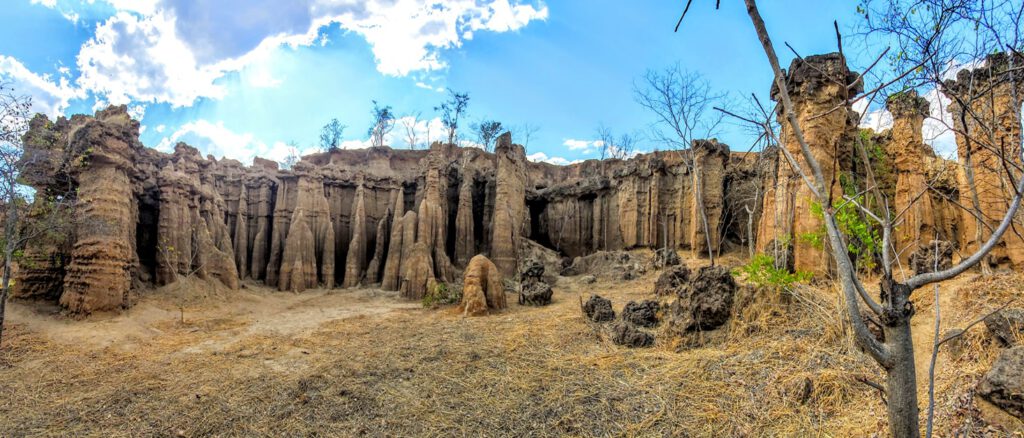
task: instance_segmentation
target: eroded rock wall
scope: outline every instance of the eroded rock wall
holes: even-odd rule
[[[1012,57],[1002,53],[988,56],[983,65],[975,69],[959,71],[955,80],[944,82],[943,93],[952,100],[948,108],[952,115],[961,168],[958,177],[960,196],[963,205],[975,211],[962,211],[960,235],[962,254],[972,254],[986,241],[1006,213],[1014,191],[1013,182],[1020,178],[1021,119],[1020,112],[1024,90],[1024,57],[1018,54]],[[991,264],[1009,263],[1016,269],[1024,269],[1024,214],[1018,214],[1014,224],[988,258]]]
[[[237,289],[245,281],[260,282],[280,290],[366,286],[402,291],[405,297],[418,300],[439,283],[453,282],[473,257],[481,254],[492,259],[504,278],[516,275],[524,242],[548,248],[557,257],[586,255],[601,250],[647,247],[691,248],[694,239],[705,240],[695,199],[703,199],[715,249],[722,245],[728,200],[724,185],[744,183],[745,173],[727,176],[732,157],[727,147],[711,140],[699,145],[696,162],[692,150],[648,153],[626,160],[591,161],[565,166],[528,162],[523,146],[515,145],[507,133],[499,139],[495,153],[435,143],[429,150],[395,150],[385,147],[310,154],[287,170],[258,157],[250,167],[233,160],[202,157],[195,148],[179,143],[171,154],[144,148],[138,141],[138,126],[121,106],[90,116],[78,116],[53,123],[41,118],[30,132],[30,152],[43,157],[34,187],[51,192],[61,188],[88,201],[74,204],[75,229],[65,241],[30,247],[37,268],[21,269],[17,283],[24,297],[59,299],[70,310],[83,313],[125,307],[130,289],[165,285],[187,276],[208,278]]]

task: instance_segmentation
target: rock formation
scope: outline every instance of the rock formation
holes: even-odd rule
[[[491,257],[501,273],[506,276],[515,275],[517,263],[517,240],[523,233],[523,226],[526,221],[525,191],[527,182],[525,149],[521,146],[511,144],[511,134],[505,133],[497,141],[495,152],[497,159],[497,180],[491,244]]]
[[[976,211],[963,211],[960,230],[961,253],[972,254],[986,241],[1007,211],[1015,190],[1005,171],[1003,157],[1011,161],[1011,166],[1020,166],[1021,124],[1020,111],[1024,89],[1024,73],[1018,67],[1024,63],[1024,56],[1018,55],[1012,60],[1004,53],[988,55],[984,65],[972,70],[960,70],[955,80],[945,81],[942,91],[951,101],[948,109],[952,115],[959,157],[962,168],[958,175],[962,204]],[[990,263],[1010,262],[1016,269],[1024,268],[1024,235],[1018,216],[1014,230],[1006,232],[1000,244],[989,254]],[[975,219],[980,212],[981,220]]]
[[[895,193],[892,209],[895,215],[902,214],[902,222],[895,229],[893,242],[898,250],[903,250],[901,258],[905,266],[909,262],[911,253],[919,246],[936,238],[935,215],[928,189],[925,160],[931,148],[923,143],[922,128],[924,119],[929,113],[929,103],[924,99],[919,97],[913,90],[892,95],[887,99],[886,106],[893,118],[893,126],[891,130],[891,140],[887,145],[887,154],[891,158],[893,170],[896,174]]]
[[[309,154],[288,170],[259,157],[249,167],[233,160],[202,157],[196,149],[180,143],[171,154],[145,148],[138,142],[138,124],[130,119],[125,107],[112,107],[96,114],[52,121],[37,116],[26,136],[26,156],[36,157],[30,185],[46,193],[69,193],[79,197],[70,213],[77,229],[58,242],[35,242],[26,251],[25,266],[17,271],[15,296],[58,300],[75,313],[114,309],[126,305],[129,290],[164,285],[189,274],[217,280],[234,289],[245,278],[287,291],[380,283],[384,290],[400,290],[407,299],[421,299],[433,284],[440,289],[460,276],[459,270],[480,253],[492,260],[504,279],[519,281],[522,261],[535,258],[550,278],[529,279],[528,300],[540,305],[550,299],[550,285],[560,273],[612,275],[627,280],[642,274],[652,264],[642,254],[623,252],[634,248],[696,251],[703,256],[709,239],[715,249],[726,251],[750,240],[755,219],[761,217],[757,242],[775,235],[797,247],[794,258],[806,264],[827,259],[795,240],[818,226],[809,210],[808,193],[786,165],[762,172],[769,162],[756,153],[729,153],[728,147],[713,140],[695,142],[692,149],[641,154],[627,160],[590,160],[565,166],[528,162],[523,147],[512,143],[511,135],[500,136],[494,154],[479,149],[435,144],[428,150],[396,150],[386,147]],[[834,55],[806,58],[817,70],[796,62],[789,73],[798,113],[808,123],[807,134],[820,160],[839,163],[828,172],[846,171],[841,147],[852,125],[845,110],[810,120],[812,116],[841,101],[839,84],[850,75]],[[792,134],[784,128],[783,143],[798,156]],[[763,186],[765,215],[753,203]],[[762,173],[778,173],[779,183],[760,181]],[[727,196],[733,188],[745,188],[741,197]],[[956,230],[955,221],[935,228]],[[712,235],[704,235],[704,214]]]
[[[591,295],[589,299],[583,304],[583,309],[584,313],[588,319],[594,322],[605,322],[615,320],[615,313],[612,307],[611,301],[598,295]]]
[[[464,274],[463,291],[461,307],[465,316],[478,316],[486,314],[490,310],[500,310],[507,307],[504,289],[501,280],[501,276],[494,264],[483,255],[477,255],[470,260]]]
[[[857,75],[849,70],[838,52],[795,59],[786,74],[786,80],[796,116],[811,154],[819,164],[826,184],[825,191],[834,199],[841,199],[840,174],[851,171],[852,146],[858,118],[847,102],[847,97],[858,93],[862,85],[854,83]],[[785,157],[777,161],[774,178],[765,182],[765,194],[758,235],[758,251],[763,253],[768,242],[778,238],[792,243],[794,250],[794,265],[796,269],[820,275],[828,274],[830,258],[811,236],[823,236],[823,223],[819,215],[812,213],[817,202],[812,191]],[[808,178],[813,178],[793,129],[780,110],[779,121],[781,127],[780,146],[790,154]],[[779,89],[773,83],[771,96],[779,101]]]

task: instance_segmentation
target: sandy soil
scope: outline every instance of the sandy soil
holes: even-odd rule
[[[0,360],[0,436],[70,435],[75,436],[276,436],[285,435],[368,436],[865,436],[884,431],[884,407],[877,393],[857,379],[883,380],[879,370],[850,343],[849,335],[836,318],[837,293],[826,288],[809,288],[790,294],[759,295],[733,319],[722,342],[702,348],[681,350],[659,327],[654,348],[633,350],[612,345],[603,327],[587,323],[581,315],[579,302],[594,292],[610,298],[617,312],[629,301],[651,298],[657,271],[631,281],[603,279],[592,285],[581,284],[578,277],[559,279],[553,305],[541,308],[512,305],[506,312],[479,318],[462,318],[454,308],[425,309],[382,290],[317,290],[291,295],[252,285],[233,293],[199,281],[141,295],[131,310],[119,315],[98,315],[79,321],[66,319],[50,306],[13,302]],[[956,404],[992,359],[994,350],[975,334],[965,337],[975,353],[953,359],[940,353],[938,430],[960,428],[977,421],[971,404]],[[1001,298],[994,294],[970,308],[942,301],[949,313],[949,328]],[[914,329],[919,346],[930,346],[931,321],[921,317]],[[946,295],[960,297],[955,284]],[[924,298],[919,315],[931,308]]]

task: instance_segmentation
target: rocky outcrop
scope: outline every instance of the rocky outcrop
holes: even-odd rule
[[[363,184],[360,183],[356,191],[352,225],[352,236],[348,248],[346,260],[343,287],[349,288],[358,286],[363,278],[363,270],[366,264],[367,242],[366,229],[365,190]]]
[[[851,171],[852,145],[859,118],[846,101],[848,96],[857,94],[862,86],[855,82],[857,75],[848,69],[839,52],[794,59],[786,75],[788,89],[801,130],[812,155],[819,164],[826,184],[825,190],[832,200],[840,198],[839,174]],[[794,268],[821,276],[830,273],[829,258],[821,246],[808,236],[822,235],[822,219],[813,212],[814,204],[819,204],[811,190],[788,160],[780,158],[776,162],[775,176],[765,183],[765,194],[757,236],[758,252],[763,252],[768,242],[778,238],[793,244]],[[790,154],[808,178],[813,178],[793,129],[781,110],[778,117],[781,127],[780,146]],[[779,90],[773,82],[771,94],[774,100],[779,100]]]
[[[1024,339],[1024,309],[1020,308],[1008,308],[984,317],[984,323],[988,332],[996,341],[1000,346],[1009,347],[1021,344]]]
[[[688,286],[675,302],[671,305],[672,323],[675,328],[682,332],[704,331],[716,329],[726,323],[731,314],[732,305],[736,289],[736,285],[728,269],[716,266],[700,268]]]
[[[504,288],[501,280],[501,276],[494,264],[483,255],[477,255],[471,259],[465,271],[463,283],[463,293],[461,305],[464,316],[478,316],[486,314],[490,310],[500,310],[507,307]]]
[[[517,260],[517,239],[522,236],[527,214],[525,202],[527,179],[525,149],[521,146],[512,144],[510,134],[504,133],[497,141],[495,151],[497,162],[496,192],[491,244],[491,258],[502,274],[508,278],[516,274]]]
[[[598,295],[592,295],[583,305],[583,310],[584,314],[590,321],[597,322],[605,322],[615,320],[615,313],[612,307],[611,301]]]
[[[532,259],[525,260],[520,271],[519,292],[519,304],[524,305],[542,306],[550,304],[553,292],[551,285],[550,285],[543,280],[545,268],[542,262]]]
[[[139,124],[129,118],[125,110],[114,109],[97,113],[97,117],[74,128],[67,145],[72,149],[82,151],[81,165],[71,171],[77,182],[77,202],[75,212],[75,238],[65,276],[60,304],[72,312],[85,313],[96,311],[117,309],[127,305],[133,270],[138,259],[135,244],[138,205],[135,201],[135,188],[131,176],[134,161],[140,145],[137,139]]]
[[[696,140],[692,144],[694,166],[693,177],[693,200],[690,220],[692,232],[691,245],[694,255],[707,254],[709,250],[717,252],[720,247],[720,236],[721,222],[723,214],[726,167],[729,161],[729,147],[714,140]]]
[[[955,80],[946,81],[941,91],[951,100],[948,109],[952,115],[959,157],[962,168],[958,175],[961,204],[976,211],[962,211],[960,231],[961,253],[972,254],[986,241],[1008,210],[1014,189],[1013,184],[1007,176],[1004,159],[1010,160],[1010,166],[1020,166],[1021,122],[1020,111],[1024,89],[1024,73],[1018,67],[1024,63],[1024,56],[1016,54],[1012,60],[1004,52],[987,56],[984,66],[958,72]],[[1017,218],[1017,231],[1011,230],[1005,233],[999,245],[988,256],[989,263],[996,264],[1009,262],[1016,269],[1024,269],[1024,234],[1020,230],[1020,218]],[[979,212],[982,219],[976,219]]]
[[[1024,346],[1018,346],[1013,348],[1006,349],[1001,352],[991,370],[985,374],[977,388],[977,392],[980,397],[1020,420],[1024,420]]]
[[[467,266],[469,262],[477,253],[474,235],[474,217],[473,190],[474,182],[473,178],[465,175],[459,189],[458,204],[458,208],[455,223],[455,261],[456,265],[463,267]]]
[[[911,253],[909,260],[910,269],[916,274],[939,271],[949,269],[952,265],[952,258],[955,248],[950,242],[934,240],[925,244],[921,244],[916,250]]]
[[[891,130],[891,139],[886,146],[887,154],[892,161],[892,170],[896,173],[895,194],[892,210],[901,215],[902,222],[897,226],[894,233],[894,243],[898,249],[909,248],[900,254],[904,264],[909,263],[913,249],[936,238],[935,215],[928,189],[926,174],[925,158],[929,153],[930,147],[924,144],[922,136],[922,129],[924,118],[929,115],[929,103],[912,90],[895,94],[887,98],[886,107],[893,116],[893,126]]]
[[[423,242],[418,242],[412,246],[407,257],[403,258],[401,279],[400,294],[403,298],[411,300],[420,300],[430,292],[429,285],[435,284],[436,280],[433,274],[433,269],[434,263],[431,256],[431,249]]]
[[[273,268],[279,262],[277,285],[279,290],[299,292],[309,288],[314,288],[321,284],[327,288],[334,288],[335,242],[328,204],[322,181],[306,163],[301,162],[292,167],[297,177],[292,184],[286,184],[287,189],[278,192],[278,211],[281,217],[291,217],[288,223],[275,219],[275,228],[273,234],[278,237],[272,239],[270,264]],[[287,197],[281,197],[289,192],[288,188],[295,192],[294,204],[290,203]],[[268,274],[268,283],[275,277]]]

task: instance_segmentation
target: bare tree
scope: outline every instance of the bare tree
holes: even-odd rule
[[[60,239],[67,234],[67,210],[74,201],[72,191],[55,189],[49,192],[35,192],[21,183],[37,163],[49,159],[41,154],[26,154],[24,136],[28,130],[30,118],[31,98],[16,95],[13,89],[0,83],[0,215],[3,219],[3,271],[0,286],[0,340],[2,340],[7,300],[10,292],[12,268],[16,257],[28,242],[46,239]]]
[[[471,126],[476,135],[478,142],[483,146],[484,150],[489,152],[493,150],[494,142],[502,131],[503,127],[501,122],[490,120],[481,120],[479,123],[475,123]]]
[[[322,127],[320,137],[320,146],[325,151],[334,151],[340,149],[341,142],[343,137],[343,133],[347,126],[340,123],[337,118],[333,118],[326,124]]]
[[[291,169],[300,159],[298,151],[298,143],[293,140],[287,143],[287,154],[284,158],[281,164],[283,169]]]
[[[454,144],[457,140],[458,128],[460,119],[464,114],[467,109],[469,101],[469,97],[468,93],[459,93],[449,89],[449,99],[444,102],[440,105],[434,108],[434,110],[440,112],[442,123],[447,132],[447,138],[448,144]]]
[[[836,265],[836,271],[846,304],[846,319],[850,321],[857,344],[884,369],[887,377],[885,386],[890,433],[896,437],[919,437],[919,413],[911,322],[915,310],[910,296],[917,289],[956,277],[975,266],[993,249],[1010,227],[1019,208],[1024,187],[1024,178],[1017,179],[1007,211],[987,239],[976,251],[948,269],[914,275],[902,281],[897,281],[893,274],[895,252],[891,243],[893,229],[899,217],[887,210],[881,215],[864,208],[853,197],[845,196],[845,202],[853,204],[882,228],[882,273],[877,302],[867,291],[850,256],[845,249],[849,236],[844,235],[836,220],[834,208],[824,208],[822,213],[830,255]],[[798,163],[784,146],[779,148],[788,163],[810,189],[820,205],[830,205],[829,184],[805,137],[790,96],[786,77],[755,0],[744,0],[748,14],[774,74],[774,80],[780,104],[778,111],[780,116],[792,130],[805,166]],[[879,319],[883,325],[884,341],[877,340],[868,329],[861,314],[862,306]],[[858,99],[848,98],[847,105]],[[932,26],[943,26],[944,23],[932,23]],[[842,55],[842,43],[839,37],[839,48]]]
[[[512,128],[513,137],[519,140],[524,147],[528,149],[531,140],[540,129],[538,126],[528,123],[523,123]]]
[[[418,125],[420,121],[420,113],[418,112],[403,117],[400,119],[404,129],[405,141],[410,149],[417,149],[419,141]],[[429,126],[429,121],[427,123]]]
[[[636,102],[656,116],[651,128],[654,137],[662,142],[671,150],[690,149],[696,139],[709,139],[723,118],[719,113],[710,114],[714,104],[722,100],[723,96],[712,93],[710,84],[698,74],[682,69],[678,63],[660,70],[648,70],[640,83],[634,83],[634,94]],[[707,252],[713,266],[715,250],[713,247],[711,233],[718,230],[710,230],[703,198],[703,183],[700,178],[700,172],[692,171],[694,199],[701,217],[701,225],[706,242]],[[692,151],[686,156],[680,154],[692,169],[697,169],[696,154]]]
[[[371,145],[375,147],[383,146],[385,137],[393,130],[395,123],[395,116],[390,106],[381,106],[375,99],[373,102],[373,109],[371,113],[373,116],[373,123],[368,130],[368,134],[371,139]]]
[[[599,150],[601,160],[610,159],[626,159],[632,157],[635,152],[636,140],[637,136],[633,134],[624,133],[616,137],[610,128],[603,124],[599,124],[596,130],[596,134],[600,143]]]

